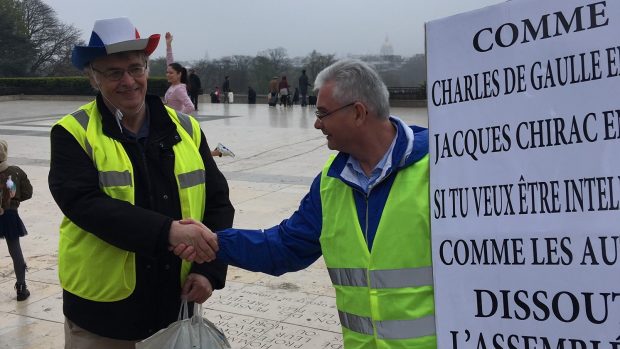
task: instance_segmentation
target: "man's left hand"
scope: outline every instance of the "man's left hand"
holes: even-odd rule
[[[190,273],[187,278],[184,284],[182,291],[182,296],[186,298],[190,302],[194,302],[202,304],[211,296],[213,292],[213,288],[209,280],[205,276],[198,274],[194,273]]]

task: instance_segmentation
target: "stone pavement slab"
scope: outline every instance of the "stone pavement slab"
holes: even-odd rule
[[[325,137],[313,127],[315,119],[313,107],[271,108],[265,105],[233,104],[229,105],[201,103],[197,117],[211,147],[221,142],[235,152],[236,158],[217,158],[216,163],[229,181],[232,201],[236,209],[234,226],[241,228],[267,228],[279,223],[293,213],[331,152],[326,146]],[[34,186],[33,198],[20,206],[20,213],[30,233],[20,241],[28,266],[27,281],[32,294],[26,302],[16,302],[13,287],[15,280],[10,257],[4,243],[0,241],[0,348],[61,349],[64,344],[62,305],[62,292],[57,277],[57,257],[58,229],[62,216],[52,198],[47,185],[49,166],[49,129],[60,117],[75,110],[85,101],[54,101],[16,100],[0,102],[0,138],[9,142],[9,161],[23,168],[28,174]],[[226,289],[216,292],[204,305],[203,314],[225,332],[234,349],[253,348],[276,349],[282,348],[323,349],[343,348],[334,294],[323,260],[319,260],[307,269],[277,277],[230,267]],[[392,113],[413,124],[427,126],[427,109],[393,108]]]

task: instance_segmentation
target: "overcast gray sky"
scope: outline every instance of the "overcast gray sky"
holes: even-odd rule
[[[100,1],[42,0],[54,9],[62,23],[72,24],[82,31],[84,40],[88,42],[94,21],[98,19],[125,16],[130,18],[143,37],[157,32],[162,34],[162,41],[152,57],[165,56],[164,32],[169,31],[174,35],[173,47],[176,61],[193,61],[207,57],[211,59],[237,54],[255,56],[260,50],[281,47],[286,49],[289,57],[305,56],[314,49],[323,54],[336,54],[339,58],[349,53],[358,54],[377,54],[387,35],[394,49],[394,54],[406,56],[424,52],[424,22],[500,3],[504,0],[313,0],[309,1],[277,0],[182,0],[162,2],[150,0],[108,0]]]

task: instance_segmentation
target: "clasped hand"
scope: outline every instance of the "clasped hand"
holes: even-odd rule
[[[173,222],[170,229],[169,237],[170,249],[176,255],[185,260],[198,263],[209,262],[216,258],[216,253],[219,249],[217,239],[217,235],[200,222],[192,219],[185,219]]]

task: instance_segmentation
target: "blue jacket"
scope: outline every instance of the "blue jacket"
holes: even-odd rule
[[[321,173],[313,181],[310,190],[302,200],[298,209],[293,215],[276,226],[263,230],[228,229],[218,232],[219,245],[220,249],[217,255],[218,260],[247,270],[261,272],[273,275],[278,275],[306,268],[322,255],[319,240],[322,229],[322,212],[320,192]],[[397,128],[397,136],[392,155],[392,168],[388,169],[387,175],[369,192],[368,197],[360,187],[342,178],[341,174],[350,155],[345,153],[338,153],[328,172],[328,176],[338,178],[352,187],[361,230],[365,231],[368,223],[368,248],[371,249],[379,221],[396,173],[401,169],[411,165],[423,158],[428,152],[428,130],[417,126],[409,127],[414,132],[404,129],[408,126],[398,119],[390,118]]]

